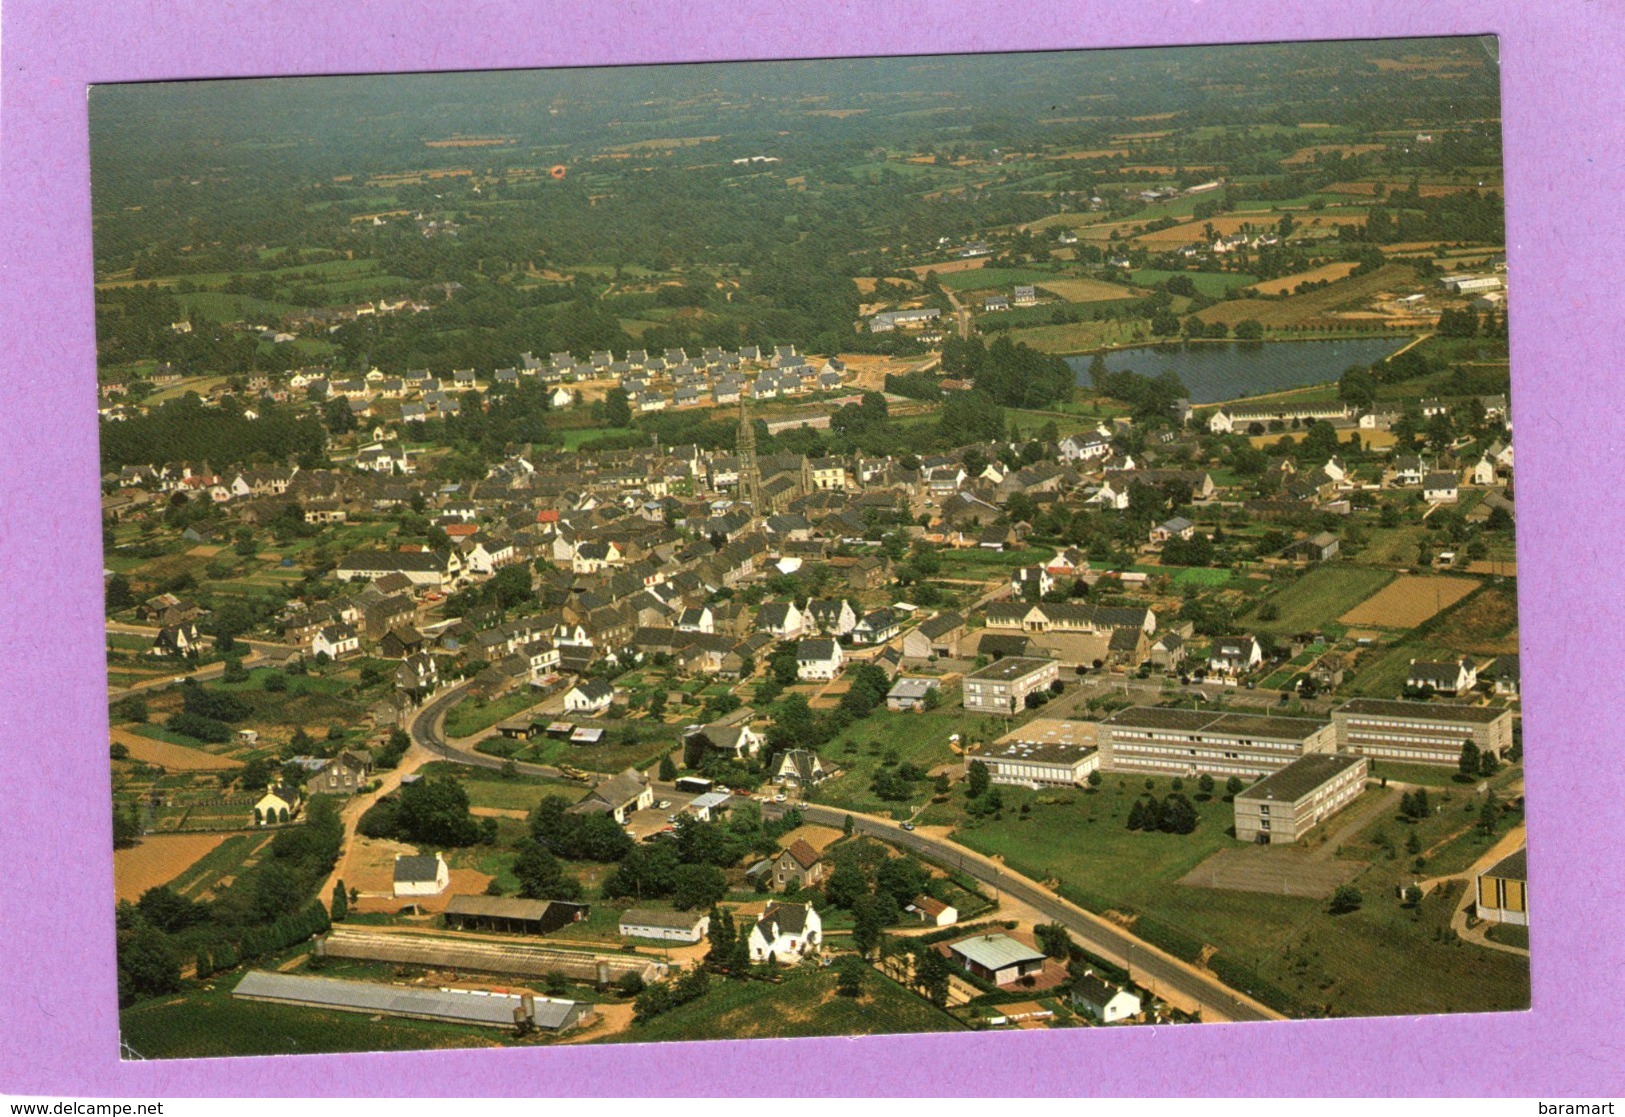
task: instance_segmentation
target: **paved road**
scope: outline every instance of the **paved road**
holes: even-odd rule
[[[970,876],[996,888],[1067,927],[1085,947],[1130,969],[1140,984],[1172,992],[1201,1007],[1204,1019],[1238,1021],[1282,1019],[1277,1013],[1094,914],[1065,901],[1037,883],[960,845],[916,831],[903,831],[896,822],[868,815],[809,804],[763,804],[764,813],[774,815],[797,805],[807,821],[841,828],[850,813],[856,830],[878,836],[891,843],[913,849],[939,863],[958,868]],[[435,698],[414,716],[408,729],[416,745],[444,760],[495,770],[506,764],[502,759],[453,747],[443,736],[444,713],[465,695],[467,685],[460,685]],[[564,778],[557,768],[516,761],[516,770],[550,778]],[[672,785],[655,783],[657,790],[670,793]]]
[[[1204,1020],[1249,1021],[1283,1019],[1277,1013],[1112,924],[1060,898],[1038,884],[960,845],[916,831],[903,831],[897,823],[872,816],[808,804],[797,804],[806,821],[840,828],[850,813],[857,831],[878,836],[892,844],[908,847],[943,865],[952,866],[1043,913],[1045,917],[1062,923],[1086,948],[1131,969],[1138,984],[1174,991],[1201,1007]],[[789,806],[764,805],[764,812],[777,815]]]
[[[970,311],[960,303],[953,291],[944,286],[943,291],[953,308],[956,317],[958,334],[961,340],[968,340],[970,329]]]

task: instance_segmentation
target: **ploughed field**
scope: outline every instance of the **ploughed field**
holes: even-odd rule
[[[1344,624],[1398,628],[1413,628],[1460,601],[1479,588],[1481,584],[1477,579],[1443,576],[1402,575],[1341,616]]]

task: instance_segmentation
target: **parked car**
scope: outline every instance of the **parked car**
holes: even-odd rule
[[[656,805],[657,809],[669,809],[672,805],[670,800],[664,799],[658,801]]]
[[[915,830],[915,824],[909,820],[901,824],[901,828],[905,831],[911,831]]]

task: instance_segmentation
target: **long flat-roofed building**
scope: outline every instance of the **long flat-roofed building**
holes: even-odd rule
[[[1097,740],[1098,723],[1044,718],[1032,721],[1007,734],[978,751],[967,755],[966,763],[979,760],[987,766],[992,782],[1024,786],[1083,786],[1089,773],[1099,768],[1100,755]]]
[[[522,1020],[538,1028],[562,1030],[593,1014],[591,1004],[521,995],[422,988],[264,971],[249,971],[233,990],[234,998],[359,1013],[451,1022],[470,1025],[516,1028]]]
[[[1053,660],[1028,657],[1013,656],[998,660],[965,676],[962,686],[962,704],[965,709],[979,713],[1014,714],[1024,709],[1027,695],[1048,687],[1059,678],[1059,664]]]
[[[1380,760],[1454,766],[1458,764],[1464,743],[1471,740],[1481,753],[1487,751],[1501,757],[1512,745],[1512,712],[1505,708],[1457,705],[1431,702],[1356,698],[1333,710],[1331,716],[1336,727],[1338,749]]]
[[[1362,756],[1336,753],[1328,754],[1316,753],[1303,756],[1235,796],[1233,804],[1236,839],[1277,844],[1294,842],[1356,799],[1362,792],[1369,762]]]
[[[1332,723],[1317,719],[1197,710],[1133,707],[1115,712],[1100,724],[1103,769],[1174,776],[1193,776],[1204,773],[1220,777],[1237,776],[1255,778],[1272,774],[1305,754],[1334,752],[1337,737]]]

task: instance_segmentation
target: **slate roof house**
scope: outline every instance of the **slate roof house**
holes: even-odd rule
[[[752,928],[748,939],[751,961],[772,961],[782,964],[793,964],[809,954],[817,954],[822,940],[822,922],[811,904],[772,903]]]

